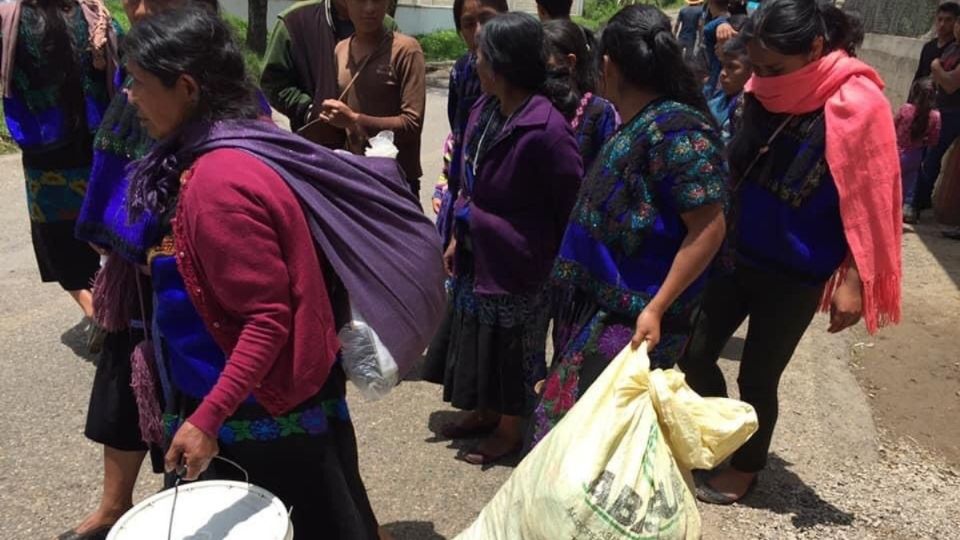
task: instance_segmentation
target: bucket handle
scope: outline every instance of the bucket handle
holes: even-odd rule
[[[172,530],[178,495],[180,485],[186,472],[186,465],[180,465],[176,471],[176,477],[174,485],[174,494],[172,503],[169,523],[168,528],[167,540],[172,540]],[[249,474],[247,470],[236,462],[228,458],[216,454],[212,459],[217,459],[231,465],[243,473],[245,479],[245,483],[250,484],[249,479]]]

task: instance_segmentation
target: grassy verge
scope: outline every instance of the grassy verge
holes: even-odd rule
[[[456,60],[468,51],[465,44],[457,32],[453,30],[441,30],[424,35],[416,36],[424,52],[425,59],[428,61],[433,61]]]

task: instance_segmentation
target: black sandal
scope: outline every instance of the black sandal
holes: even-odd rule
[[[82,534],[73,529],[63,533],[57,537],[57,540],[106,540],[109,533],[112,528],[112,525],[106,525]]]

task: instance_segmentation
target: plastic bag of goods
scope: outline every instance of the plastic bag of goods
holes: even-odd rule
[[[395,360],[372,327],[367,324],[359,312],[351,305],[352,320],[341,328],[338,334],[341,345],[341,362],[347,377],[367,400],[376,401],[386,396],[399,383],[399,370]]]
[[[701,522],[692,490],[691,469],[712,469],[748,440],[757,428],[756,413],[750,405],[730,399],[700,397],[686,385],[683,373],[675,369],[651,371],[645,345],[634,351],[629,345],[611,363],[559,424],[531,451],[470,527],[457,536],[457,540],[635,540],[647,538],[696,539],[701,537]]]

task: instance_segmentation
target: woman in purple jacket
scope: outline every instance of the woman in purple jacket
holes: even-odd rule
[[[543,92],[547,71],[542,27],[531,15],[512,13],[499,15],[485,24],[478,38],[478,73],[485,96],[474,106],[466,130],[460,195],[455,206],[454,238],[443,259],[451,277],[449,316],[429,348],[424,379],[444,385],[444,400],[469,412],[440,432],[449,439],[489,435],[463,459],[477,465],[493,463],[521,447],[521,417],[532,409],[532,384],[544,378],[547,313],[540,298],[578,190],[583,168],[576,140],[568,122]]]

